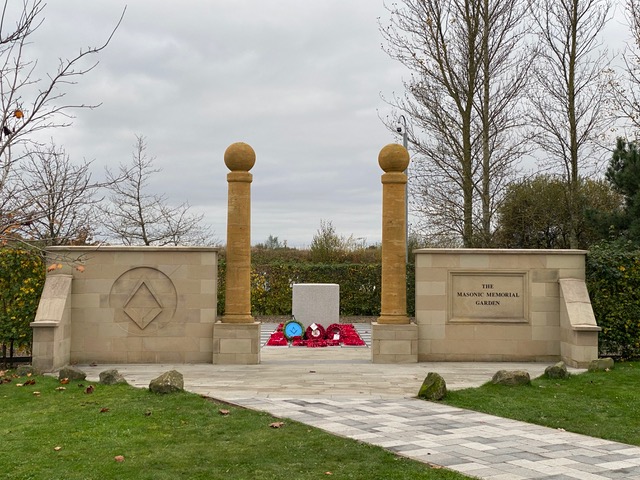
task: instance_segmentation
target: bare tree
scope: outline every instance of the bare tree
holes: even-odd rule
[[[609,126],[605,110],[608,102],[605,71],[608,65],[606,53],[601,47],[599,36],[607,21],[611,5],[610,0],[529,0],[541,45],[539,58],[536,64],[534,88],[530,90],[534,114],[529,117],[535,131],[537,144],[547,155],[544,164],[564,177],[567,186],[566,192],[571,222],[570,246],[576,249],[578,244],[577,231],[581,208],[577,199],[581,172],[603,157],[604,150],[600,147],[597,140]]]
[[[122,20],[122,16],[105,42],[101,45],[84,49],[70,59],[61,59],[56,70],[48,74],[46,79],[38,78],[36,71],[37,62],[28,58],[30,38],[44,20],[45,3],[41,0],[25,0],[21,2],[11,2],[5,0],[0,13],[0,239],[31,221],[28,210],[23,209],[15,195],[20,187],[16,177],[15,167],[29,151],[37,151],[40,147],[32,134],[43,130],[69,126],[72,120],[72,113],[74,109],[95,108],[98,104],[69,104],[64,101],[65,93],[63,88],[75,84],[78,79],[92,70],[97,63],[86,64],[85,60],[93,57],[106,48]],[[15,11],[17,16],[12,18]]]
[[[624,75],[623,79],[612,76],[609,83],[613,94],[613,100],[617,118],[625,121],[625,124],[635,130],[634,136],[637,137],[640,127],[640,0],[626,0],[625,7],[627,20],[632,40],[625,48],[622,56]]]
[[[190,213],[189,203],[183,203],[175,207],[168,205],[166,196],[147,193],[149,181],[152,175],[162,170],[153,168],[154,157],[148,157],[146,153],[146,143],[143,136],[136,136],[135,148],[130,166],[121,164],[117,175],[108,169],[106,175],[110,193],[110,203],[102,208],[102,223],[106,236],[114,241],[127,245],[214,245],[217,241],[207,226],[202,224],[203,215],[195,215]]]
[[[474,103],[479,117],[481,136],[481,173],[476,185],[481,204],[480,226],[476,230],[480,246],[491,246],[496,213],[500,205],[506,188],[516,173],[516,165],[530,150],[529,138],[523,128],[526,122],[521,100],[529,82],[531,68],[537,54],[536,50],[524,44],[529,31],[523,24],[526,12],[526,4],[521,1],[505,1],[481,0],[480,11],[482,20],[481,51],[481,73],[480,90]]]
[[[16,198],[23,206],[27,219],[17,230],[23,238],[35,241],[42,246],[57,245],[82,244],[89,242],[97,221],[96,205],[100,200],[96,195],[102,183],[92,182],[90,170],[91,162],[84,162],[78,165],[72,163],[63,149],[56,147],[53,143],[42,150],[29,153],[20,166],[20,175],[19,190],[16,194]]]
[[[409,68],[414,74],[405,83],[406,95],[389,102],[412,118],[409,136],[412,147],[418,154],[411,169],[412,208],[423,218],[432,236],[449,239],[457,235],[465,246],[490,244],[492,221],[506,179],[523,152],[524,141],[515,133],[522,123],[522,112],[516,107],[527,81],[531,55],[523,49],[525,33],[522,23],[525,8],[522,0],[405,0],[402,7],[394,5],[390,8],[391,24],[381,29],[389,54]],[[424,135],[417,137],[415,131],[423,131]]]

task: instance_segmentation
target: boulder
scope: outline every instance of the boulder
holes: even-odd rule
[[[38,374],[38,372],[33,366],[29,365],[21,365],[16,368],[15,374],[21,377],[29,375],[34,375]]]
[[[531,382],[529,373],[525,371],[521,370],[510,371],[504,370],[500,370],[494,375],[492,379],[492,383],[495,384],[510,386],[514,386],[529,385]]]
[[[122,383],[127,384],[127,382],[123,376],[123,375],[119,373],[117,369],[109,369],[99,373],[99,383],[106,385],[113,385]]]
[[[183,375],[179,372],[175,370],[172,370],[164,373],[151,381],[149,385],[149,390],[153,392],[165,394],[184,390],[184,386]]]
[[[74,366],[68,365],[60,369],[58,379],[64,379],[66,378],[70,380],[76,380],[81,381],[86,379],[86,373],[80,369]]]
[[[614,368],[614,360],[609,357],[604,357],[606,358],[601,358],[593,360],[590,363],[588,369],[590,372],[601,371],[605,371],[610,370]]]
[[[545,369],[545,374],[548,378],[553,379],[564,379],[568,378],[570,374],[568,372],[565,363],[561,361],[554,365],[550,366]]]
[[[434,372],[429,372],[419,390],[418,397],[426,400],[435,401],[442,400],[446,395],[446,382],[442,376]]]

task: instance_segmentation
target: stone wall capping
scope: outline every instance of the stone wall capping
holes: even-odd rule
[[[48,328],[52,327],[56,328],[60,325],[60,321],[58,320],[43,320],[39,321],[35,321],[30,323],[30,326],[33,328],[50,327]]]
[[[578,331],[593,331],[598,332],[602,330],[602,328],[596,325],[586,324],[574,324],[571,326],[573,330]]]
[[[468,255],[475,255],[479,254],[486,255],[564,255],[570,254],[581,255],[585,255],[589,252],[587,250],[571,249],[555,249],[551,250],[539,249],[510,249],[456,248],[422,248],[413,250],[414,254],[420,253],[425,254],[445,254]]]
[[[80,252],[84,253],[99,252],[186,252],[218,252],[222,249],[220,247],[198,246],[135,246],[113,245],[101,245],[97,246],[55,246],[47,247],[47,252]]]

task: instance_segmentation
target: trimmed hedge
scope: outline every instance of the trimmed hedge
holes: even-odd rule
[[[640,357],[640,249],[629,242],[604,242],[592,247],[587,257],[587,285],[597,323],[602,329],[599,335],[599,347],[600,355],[610,355],[619,356],[625,359]]]
[[[294,283],[336,283],[340,285],[340,316],[376,316],[380,314],[380,302],[381,264],[325,264],[303,263],[275,263],[252,265],[251,278],[252,315],[292,315],[292,287]],[[409,317],[414,315],[414,295],[415,287],[413,263],[407,266],[407,308]],[[224,311],[225,279],[226,263],[221,258],[218,274],[218,311],[221,316]]]

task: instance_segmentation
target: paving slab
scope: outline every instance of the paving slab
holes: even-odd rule
[[[470,476],[488,480],[561,479],[599,480],[610,479],[640,480],[640,448],[461,409],[415,398],[422,382],[430,371],[443,375],[449,389],[475,387],[489,381],[497,370],[525,370],[534,378],[543,374],[548,364],[525,363],[432,362],[395,365],[372,364],[370,348],[342,348],[264,347],[261,351],[261,363],[257,365],[168,364],[80,365],[90,381],[97,381],[100,371],[115,368],[134,386],[148,387],[149,381],[164,372],[175,369],[183,373],[186,390],[248,408],[267,412],[278,417],[295,420],[336,434],[380,446],[401,455],[429,464],[443,466]],[[574,374],[583,370],[570,369]]]

